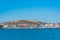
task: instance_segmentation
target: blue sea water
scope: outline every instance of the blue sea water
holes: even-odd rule
[[[45,28],[41,28],[39,29],[0,29],[0,40],[60,40],[60,29],[58,28],[47,28],[43,29]]]

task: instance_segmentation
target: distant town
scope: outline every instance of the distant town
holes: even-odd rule
[[[48,23],[40,21],[32,20],[18,20],[14,21],[4,22],[0,23],[0,28],[60,28],[60,23]]]

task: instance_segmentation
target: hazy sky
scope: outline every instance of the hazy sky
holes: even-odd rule
[[[60,22],[60,1],[58,0],[0,0],[0,22],[3,22],[13,20],[20,20],[24,19],[31,20],[40,20],[44,22]]]

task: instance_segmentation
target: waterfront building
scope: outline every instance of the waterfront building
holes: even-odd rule
[[[55,27],[55,23],[45,23],[45,25],[43,25],[47,28],[54,28]]]
[[[54,26],[57,28],[60,28],[60,23],[58,23]]]
[[[13,22],[4,22],[3,28],[16,28],[15,22],[11,21]]]
[[[55,24],[53,23],[49,23],[49,28],[54,28],[55,26]]]

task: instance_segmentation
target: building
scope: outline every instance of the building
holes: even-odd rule
[[[44,27],[45,26],[47,28],[54,28],[55,26],[55,24],[53,23],[45,23]]]
[[[4,22],[3,25],[4,23],[3,28],[16,28],[15,22]]]
[[[60,28],[60,23],[58,23],[56,24],[55,25],[56,28]]]
[[[35,28],[38,27],[39,23],[37,21],[35,22],[36,21],[26,20],[18,20],[20,21],[16,21],[17,28],[18,27],[25,27],[30,28],[31,27]]]

